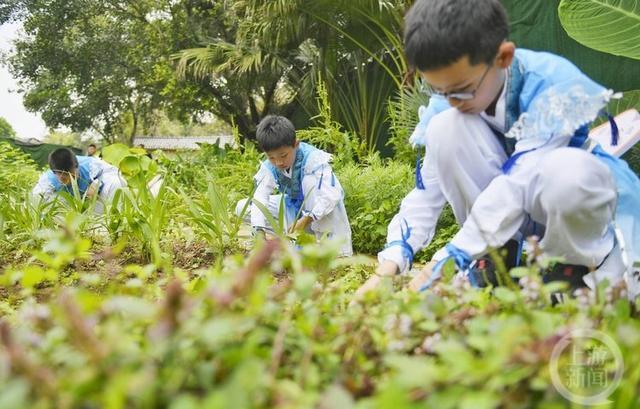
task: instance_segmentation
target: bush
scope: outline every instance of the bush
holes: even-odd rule
[[[15,132],[11,125],[4,118],[0,117],[0,137],[11,138],[15,138],[16,136]]]
[[[571,298],[552,308],[549,298],[554,286],[543,286],[536,268],[520,268],[524,288],[471,289],[468,283],[457,280],[445,281],[428,293],[394,292],[388,284],[351,306],[350,272],[336,268],[335,254],[324,245],[311,245],[299,252],[271,241],[249,256],[230,257],[224,264],[173,277],[158,274],[147,266],[132,265],[107,273],[105,266],[90,274],[81,269],[91,260],[87,240],[73,236],[73,222],[67,231],[49,231],[42,249],[33,252],[39,262],[19,265],[0,275],[0,283],[13,290],[24,289],[22,302],[0,302],[3,318],[0,322],[0,400],[3,408],[378,408],[382,409],[443,408],[563,408],[569,406],[550,380],[550,358],[559,344],[565,351],[558,359],[558,371],[573,368],[570,360],[577,352],[592,359],[594,349],[601,357],[592,367],[608,379],[622,363],[626,373],[610,398],[618,409],[638,407],[638,377],[640,325],[627,300],[616,294],[598,290],[598,296]],[[562,345],[570,330],[587,327],[605,331],[620,349],[622,362],[614,362],[600,343],[574,341],[571,348]],[[278,280],[284,267],[289,270],[288,279]]]
[[[36,164],[29,155],[5,142],[0,142],[0,192],[11,194],[20,194],[26,190],[30,190],[38,179],[39,173]]]
[[[345,166],[336,172],[339,179],[345,191],[345,204],[351,225],[354,251],[360,253],[375,254],[383,248],[386,242],[387,226],[399,209],[401,201],[414,186],[414,170],[408,164],[392,160],[382,160],[378,155],[373,155],[366,160],[365,164],[353,164]],[[437,233],[431,245],[418,256],[417,260],[425,260],[430,259],[434,252],[446,243],[457,230],[451,210],[447,207],[443,213],[438,224]]]
[[[396,94],[390,101],[388,107],[388,112],[391,134],[387,142],[387,146],[391,146],[394,152],[395,159],[411,163],[415,163],[416,156],[418,151],[411,146],[409,139],[414,129],[419,121],[418,111],[421,105],[427,106],[429,101],[426,95],[418,91],[418,85],[414,83],[414,86],[406,88]]]
[[[406,164],[390,160],[382,161],[378,155],[373,155],[366,160],[365,164],[354,164],[348,165],[336,171],[339,180],[345,191],[345,205],[351,224],[354,251],[360,253],[376,254],[384,245],[386,240],[387,225],[398,210],[401,200],[411,189],[413,185],[413,173],[411,168]]]
[[[179,188],[188,190],[192,192],[207,192],[209,181],[214,180],[218,187],[232,194],[234,200],[249,196],[253,186],[253,177],[257,171],[263,156],[253,145],[249,144],[242,150],[228,147],[222,148],[215,145],[202,145],[200,150],[193,154],[178,154],[174,157],[162,155],[157,158],[159,163],[166,169],[166,177],[170,185]]]

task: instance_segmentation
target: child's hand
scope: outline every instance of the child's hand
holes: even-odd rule
[[[394,276],[398,270],[398,266],[393,262],[388,260],[381,263],[377,268],[374,274],[361,286],[360,286],[353,296],[357,299],[360,299],[368,292],[375,289],[379,284],[383,278],[388,277]]]
[[[370,277],[358,288],[354,294],[354,300],[358,300],[362,299],[364,295],[370,291],[374,290],[379,284],[382,281],[383,277],[374,274]]]
[[[412,278],[408,285],[409,289],[416,292],[420,291],[423,285],[428,282],[432,274],[432,270],[436,263],[435,261],[429,261],[425,266],[419,273]]]
[[[310,216],[304,216],[298,220],[294,226],[290,229],[290,233],[297,232],[303,232],[310,225],[313,220]]]
[[[262,240],[272,240],[278,238],[269,232],[261,228],[257,228],[259,229],[254,229],[253,233],[253,237],[255,241]]]
[[[94,198],[97,194],[99,189],[100,183],[100,181],[96,179],[90,185],[87,189],[85,195],[86,197],[90,199]]]

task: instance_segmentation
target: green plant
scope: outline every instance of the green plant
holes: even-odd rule
[[[7,138],[15,138],[16,134],[15,131],[9,122],[5,119],[1,117],[0,118],[0,137]]]
[[[0,142],[0,192],[11,194],[20,194],[25,191],[31,189],[38,179],[39,174],[38,169],[36,164],[29,155],[12,146],[6,142]]]
[[[352,239],[355,252],[360,253],[375,254],[383,248],[386,241],[387,225],[393,216],[398,211],[401,200],[411,189],[413,185],[413,173],[410,167],[405,164],[391,160],[383,161],[376,155],[372,155],[362,164],[351,164],[335,171],[345,191],[345,205],[352,229]]]
[[[214,181],[210,181],[206,192],[193,199],[184,191],[180,191],[180,196],[186,205],[185,210],[189,223],[196,225],[214,251],[221,257],[225,255],[225,250],[237,248],[238,243],[238,234],[243,221],[243,218],[248,209],[250,201],[248,200],[238,216],[233,214],[235,207],[235,202],[229,200],[229,196],[228,192],[221,190]]]
[[[162,184],[157,194],[153,196],[145,184],[142,188],[135,190],[128,188],[121,189],[121,198],[119,204],[119,210],[126,221],[125,235],[129,234],[141,244],[145,250],[145,254],[155,266],[161,269],[170,269],[171,265],[168,263],[169,255],[162,249],[161,244],[162,235],[167,226],[170,207],[170,194],[176,194]]]
[[[640,23],[640,14],[637,0],[562,0],[557,8],[561,24],[570,37],[582,44],[596,50],[640,60],[640,49],[637,45],[640,41],[640,32],[636,29]]]
[[[333,165],[337,168],[352,163],[359,158],[365,156],[367,152],[367,145],[363,142],[359,142],[354,134],[342,130],[340,124],[333,120],[326,87],[323,81],[319,80],[317,86],[317,102],[319,114],[313,118],[317,121],[317,125],[306,129],[297,131],[297,135],[298,139],[307,142],[316,147],[334,155]]]
[[[387,226],[400,207],[400,202],[413,188],[415,184],[415,170],[404,162],[395,160],[383,160],[377,155],[372,155],[362,164],[354,164],[346,166],[337,171],[337,175],[345,191],[345,205],[352,229],[352,238],[354,251],[358,253],[375,254],[384,248],[386,242]],[[446,244],[457,231],[458,227],[449,207],[446,207],[441,216],[436,229],[436,235],[427,249],[416,255],[416,260],[425,261],[430,259],[434,252]]]
[[[412,164],[416,162],[416,156],[420,150],[424,151],[424,147],[412,147],[409,141],[411,135],[419,120],[418,111],[421,105],[427,106],[429,101],[428,96],[418,91],[417,83],[417,79],[411,87],[404,86],[402,90],[396,93],[389,102],[388,109],[388,114],[390,122],[390,129],[391,135],[386,143],[394,149],[394,158]]]
[[[8,269],[0,279],[1,283],[5,286],[9,286],[17,282],[26,290],[30,292],[37,286],[47,281],[57,283],[60,273],[74,261],[89,258],[89,250],[92,244],[89,239],[82,237],[81,233],[86,221],[87,215],[71,211],[67,213],[62,224],[51,228],[42,228],[35,233],[43,247],[31,251],[33,262],[16,269]]]
[[[235,257],[192,276],[166,279],[152,276],[147,268],[132,266],[124,271],[145,279],[147,290],[140,294],[124,283],[105,294],[80,279],[73,289],[55,288],[50,297],[38,300],[29,295],[0,322],[0,359],[8,365],[0,374],[0,401],[10,407],[53,407],[70,406],[157,407],[171,401],[172,407],[335,407],[405,409],[420,407],[567,407],[567,403],[550,381],[549,358],[553,349],[571,329],[586,327],[605,331],[620,346],[626,373],[611,399],[616,408],[632,409],[640,402],[635,392],[639,383],[640,325],[622,295],[601,288],[593,299],[570,299],[558,307],[551,307],[548,296],[553,286],[543,286],[536,266],[518,269],[524,290],[503,288],[474,290],[455,278],[440,283],[429,293],[394,292],[387,285],[347,308],[352,294],[345,290],[359,270],[342,268],[324,245],[309,245],[301,252],[292,251],[284,242],[264,243],[247,257]],[[50,257],[67,260],[51,268],[59,275],[74,257],[68,244],[51,247]],[[64,234],[53,241],[74,242]],[[283,267],[292,273],[280,280]]]
[[[165,155],[159,157],[158,162],[163,167],[167,183],[193,193],[205,191],[210,180],[214,178],[219,187],[235,195],[234,199],[239,199],[248,196],[251,190],[253,177],[258,168],[262,155],[253,144],[247,142],[244,146],[234,148],[227,146],[223,148],[213,145],[203,144],[195,154],[177,153],[175,157],[171,158]]]
[[[59,209],[55,205],[55,201],[49,202],[34,199],[28,191],[20,195],[14,195],[0,194],[0,214],[3,221],[2,232],[5,241],[15,246],[28,246],[36,242],[37,232],[42,229],[52,227],[56,218],[59,213]]]
[[[130,234],[138,240],[143,246],[152,263],[161,269],[167,269],[171,267],[168,254],[162,250],[161,245],[162,232],[167,228],[169,212],[171,205],[171,195],[175,196],[175,192],[161,181],[157,192],[151,192],[150,184],[154,178],[160,177],[157,163],[148,157],[143,149],[130,148],[122,144],[114,144],[103,148],[103,157],[112,164],[116,164],[127,181],[127,187],[121,189],[120,193],[107,211],[106,226],[113,239],[123,232]],[[122,219],[126,220],[126,227],[122,227]]]

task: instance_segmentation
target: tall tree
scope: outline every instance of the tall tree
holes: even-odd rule
[[[265,114],[278,113],[292,117],[298,125],[304,125],[316,112],[316,84],[319,79],[326,83],[335,119],[360,136],[371,151],[386,134],[386,104],[395,91],[400,88],[405,66],[401,48],[400,27],[407,0],[249,0],[227,1],[193,0],[11,0],[20,6],[23,17],[26,35],[18,41],[10,65],[21,82],[28,108],[40,112],[48,126],[66,125],[76,131],[93,128],[110,141],[126,132],[125,141],[147,126],[154,111],[165,110],[172,117],[184,118],[206,111],[237,127],[242,135],[252,137],[257,123]],[[172,54],[179,62],[177,78]]]
[[[186,30],[188,7],[177,8],[171,0],[154,1],[61,0],[22,0],[19,12],[23,17],[24,35],[15,42],[15,52],[9,57],[9,66],[19,82],[27,109],[40,112],[47,125],[53,127],[64,125],[76,131],[95,130],[109,142],[119,139],[129,143],[140,127],[156,109],[164,109],[181,114],[207,111],[207,96],[197,84],[175,82],[174,66],[169,57],[172,52],[188,44],[183,37],[176,34],[173,16],[176,12],[184,24],[179,30]]]
[[[0,117],[0,137],[8,138],[12,138],[13,139],[17,136],[13,128],[6,119]]]
[[[253,124],[265,114],[303,112],[307,118],[315,113],[315,91],[318,78],[326,83],[335,118],[348,129],[357,133],[371,150],[375,148],[379,139],[386,133],[386,105],[393,92],[401,87],[406,68],[402,52],[400,30],[403,13],[408,2],[404,0],[383,1],[379,0],[239,0],[232,3],[225,2],[225,15],[231,16],[227,35],[211,39],[202,47],[184,50],[180,54],[180,72],[224,84],[231,80],[251,85],[250,93],[241,96],[234,94],[235,98],[245,98],[240,111],[236,108],[236,115],[246,115]]]
[[[294,79],[309,63],[296,57],[300,54],[301,40],[295,36],[285,39],[283,43],[279,43],[268,36],[256,36],[253,31],[252,18],[249,8],[240,2],[216,2],[217,13],[209,23],[218,27],[218,31],[208,39],[202,37],[203,47],[185,49],[173,56],[179,60],[178,73],[182,79],[194,79],[204,84],[215,97],[216,102],[213,107],[213,113],[220,118],[237,126],[241,135],[253,138],[256,125],[267,113],[278,113],[293,117],[300,108],[300,102],[296,99],[298,82]],[[309,114],[303,114],[302,118],[308,118]]]

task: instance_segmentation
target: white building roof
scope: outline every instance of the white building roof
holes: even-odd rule
[[[199,144],[217,144],[221,146],[234,144],[233,137],[230,135],[217,135],[213,136],[191,137],[190,136],[180,137],[135,137],[133,141],[133,147],[137,146],[141,144],[149,151],[158,149],[161,150],[195,150],[199,149]]]

